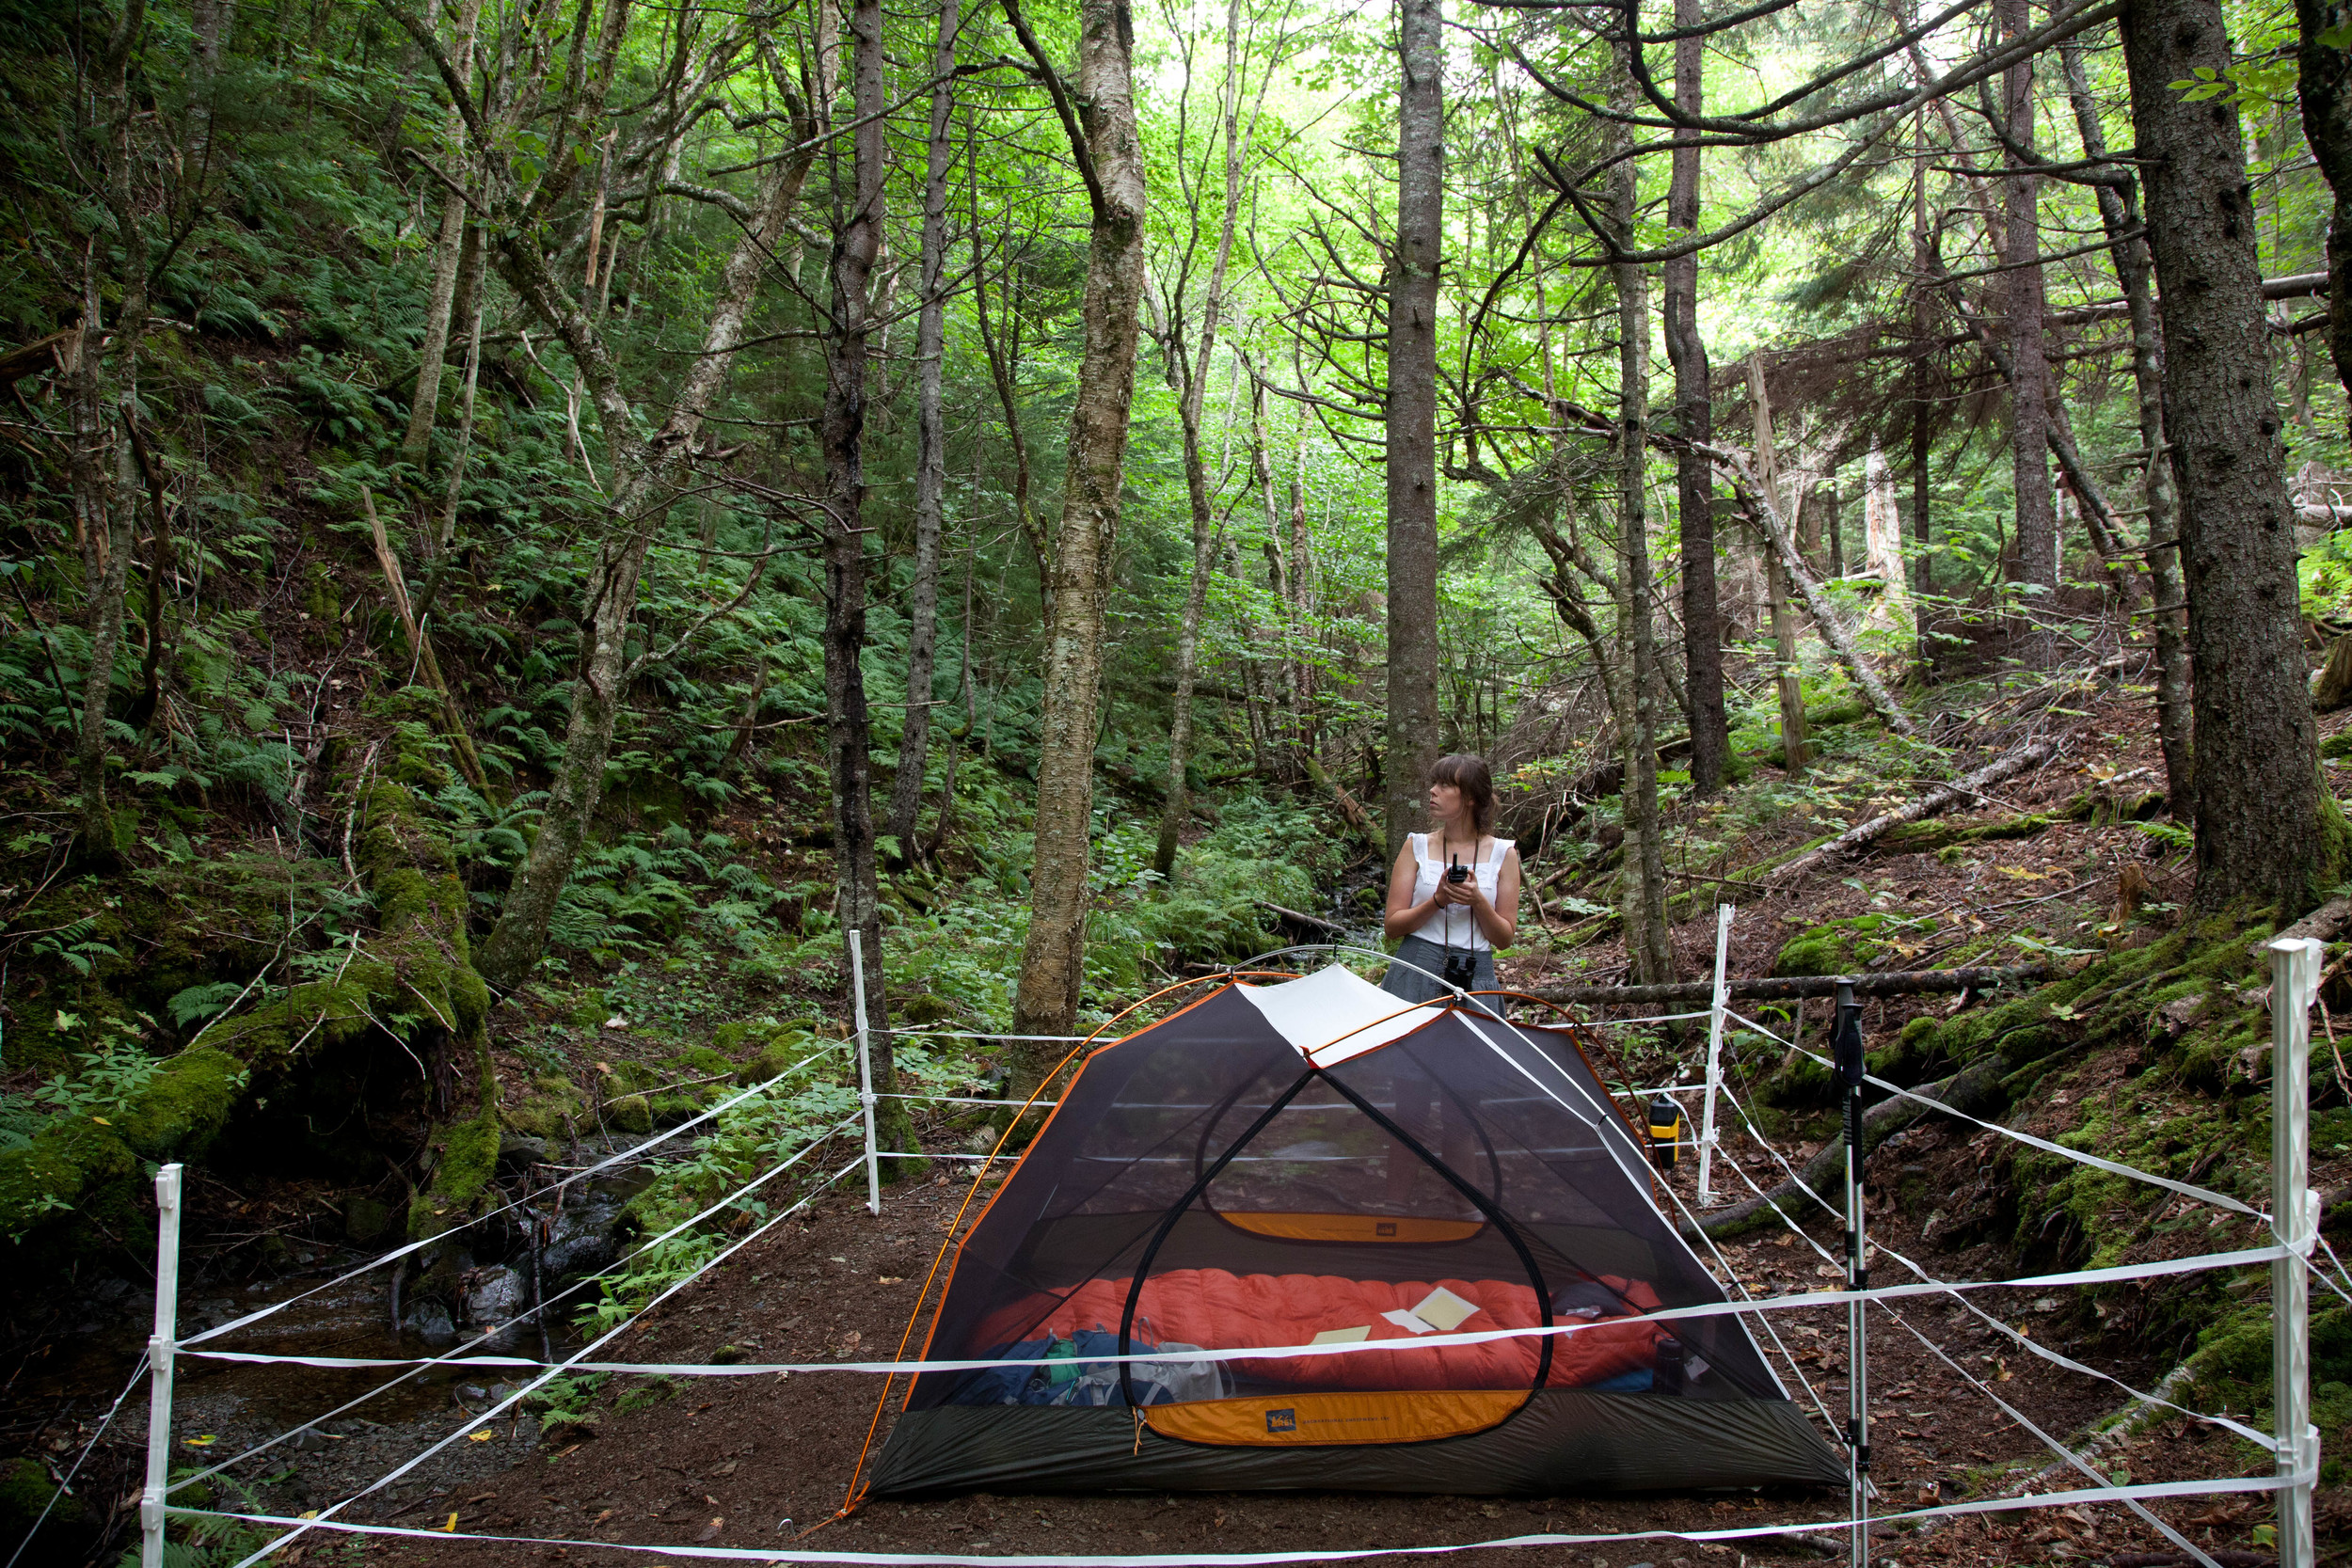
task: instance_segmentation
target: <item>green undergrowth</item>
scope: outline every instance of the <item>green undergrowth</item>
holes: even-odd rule
[[[862,1148],[856,1067],[849,1042],[841,1041],[759,1094],[745,1098],[718,1115],[711,1132],[680,1157],[654,1164],[650,1182],[623,1212],[625,1231],[658,1238],[750,1184],[762,1172],[801,1155],[793,1170],[733,1199],[706,1221],[665,1240],[643,1244],[598,1282],[598,1298],[579,1314],[582,1328],[601,1331],[625,1321],[660,1291],[700,1271],[735,1237],[747,1232],[815,1191]],[[902,1039],[896,1049],[901,1093],[969,1094],[983,1069],[974,1054]],[[755,1058],[761,1067],[788,1052],[798,1060],[822,1043],[799,1031],[784,1030]],[[811,1152],[812,1146],[830,1137],[831,1147]]]

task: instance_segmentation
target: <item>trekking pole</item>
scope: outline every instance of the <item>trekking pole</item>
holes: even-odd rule
[[[176,1163],[162,1166],[156,1174],[157,1230],[156,1287],[152,1333],[148,1347],[151,1369],[151,1402],[146,1479],[139,1504],[141,1568],[162,1568],[164,1558],[167,1487],[170,1456],[174,1352],[176,1345],[176,1298],[182,1215],[182,1165]]]
[[[861,930],[853,929],[848,934],[852,972],[853,1003],[864,1126],[864,1145],[869,1213],[879,1217],[880,1200],[877,1128],[876,1118],[877,1098],[873,1087]]]
[[[2309,1008],[2316,994],[2324,946],[2311,938],[2270,942],[2273,1037],[2273,1228],[2275,1237],[2294,1253],[2272,1260],[2275,1473],[2283,1483],[2276,1495],[2276,1522],[2280,1568],[2311,1568],[2315,1557],[2312,1470],[2317,1460],[2318,1433],[2311,1422],[2308,1284],[2305,1270],[2318,1227],[2319,1196],[2309,1189]]]
[[[1718,920],[1702,1122],[1699,1142],[1697,1201],[1703,1207],[1716,1202],[1710,1186],[1711,1157],[1717,1142],[1716,1105],[1721,1078],[1721,1051],[1727,1012],[1727,938],[1735,912],[1733,905],[1718,905]]]
[[[1850,983],[1839,983],[1831,1045],[1836,1078],[1843,1094],[1846,1166],[1845,1185],[1849,1290],[1857,1293],[1849,1302],[1851,1503],[1852,1568],[1866,1568],[1868,1561],[1867,1517],[1870,1500],[1866,1304],[1858,1293],[1868,1290],[1863,1195],[1862,1096],[1865,1067],[1860,1010]]]

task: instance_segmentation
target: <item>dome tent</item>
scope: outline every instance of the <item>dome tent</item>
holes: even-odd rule
[[[1843,1482],[1844,1464],[1794,1405],[1734,1314],[1654,1323],[1650,1311],[1721,1302],[1724,1293],[1652,1203],[1645,1155],[1566,1031],[1509,1025],[1462,1004],[1411,1007],[1338,966],[1271,987],[1236,982],[1088,1057],[1045,1125],[959,1247],[924,1359],[1042,1358],[1047,1364],[920,1374],[879,1459],[869,1492],[1331,1489],[1479,1494]],[[1089,1358],[1368,1342],[1391,1348],[1206,1361]],[[1424,1336],[1553,1325],[1575,1331],[1415,1347]]]

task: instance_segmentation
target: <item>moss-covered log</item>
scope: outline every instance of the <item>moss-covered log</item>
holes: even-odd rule
[[[251,1095],[334,1053],[356,1048],[395,1014],[431,1020],[428,1030],[461,1064],[431,1183],[411,1205],[411,1237],[432,1237],[457,1225],[479,1205],[495,1163],[499,1131],[486,1030],[489,994],[472,966],[465,925],[468,900],[448,842],[422,820],[406,788],[380,778],[363,786],[358,863],[376,907],[377,929],[331,977],[295,985],[272,1001],[208,1025],[113,1115],[73,1117],[51,1123],[22,1147],[0,1154],[0,1230],[21,1250],[42,1254],[69,1243],[65,1218],[79,1216],[75,1245],[111,1239],[128,1246],[148,1229],[141,1198],[148,1164],[201,1159]]]

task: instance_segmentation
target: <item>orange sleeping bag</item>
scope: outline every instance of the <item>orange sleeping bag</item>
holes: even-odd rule
[[[1526,1284],[1490,1280],[1388,1283],[1305,1274],[1237,1275],[1216,1269],[1182,1269],[1152,1276],[1143,1287],[1132,1333],[1140,1347],[1171,1341],[1211,1349],[1304,1345],[1325,1331],[1369,1329],[1369,1340],[1408,1343],[1422,1337],[1383,1316],[1390,1311],[1409,1312],[1439,1286],[1475,1307],[1452,1332],[1462,1334],[1538,1325],[1536,1293]],[[1359,1390],[1526,1388],[1534,1382],[1543,1339],[1530,1337],[1393,1353],[1358,1352],[1338,1355],[1232,1361],[1238,1377],[1295,1386]],[[1614,1317],[1552,1338],[1548,1386],[1581,1386],[1656,1365],[1656,1343],[1671,1330],[1638,1317]],[[1123,1279],[1089,1281],[1057,1302],[1042,1294],[990,1315],[975,1338],[983,1346],[1094,1328],[1116,1333],[1132,1281]],[[1646,1283],[1604,1276],[1602,1284],[1645,1311],[1660,1302]]]

